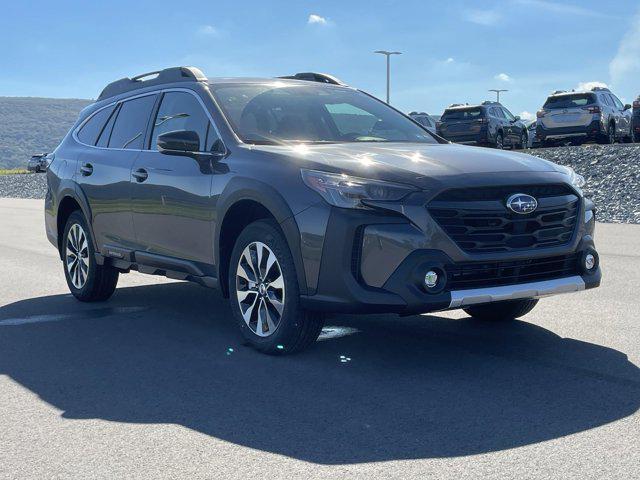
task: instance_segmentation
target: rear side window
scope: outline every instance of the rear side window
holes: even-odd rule
[[[122,103],[114,125],[108,145],[110,148],[131,149],[142,149],[144,141],[145,133],[149,118],[156,99],[156,95],[150,95],[126,101]]]
[[[207,144],[212,144],[206,140],[210,130],[210,136],[215,136],[215,132],[213,128],[209,128],[210,122],[202,106],[199,102],[192,94],[185,92],[168,92],[163,95],[160,107],[156,116],[150,143],[149,148],[153,150],[157,150],[157,140],[158,136],[164,133],[173,131],[186,130],[194,131],[198,134],[200,141],[200,151],[207,151]]]
[[[549,97],[545,103],[543,108],[548,109],[563,109],[581,107],[596,103],[595,95],[590,93],[584,93],[582,94],[566,95]]]
[[[89,120],[82,126],[77,135],[78,139],[83,143],[89,145],[95,145],[99,136],[102,131],[105,124],[109,118],[115,107],[114,105],[103,109],[99,111],[89,118]]]
[[[472,120],[484,117],[483,110],[477,106],[476,108],[462,109],[458,109],[446,110],[442,116],[441,121],[462,120]]]

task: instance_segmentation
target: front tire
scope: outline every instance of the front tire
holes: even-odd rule
[[[118,282],[119,272],[114,268],[108,265],[99,265],[96,261],[91,233],[83,214],[79,211],[75,211],[69,217],[65,226],[61,248],[65,276],[69,289],[76,299],[85,302],[93,302],[104,301],[110,298],[114,292]]]
[[[468,307],[463,309],[467,314],[479,320],[486,321],[511,321],[527,314],[537,305],[539,299],[526,299],[522,300],[518,300],[498,302]]]
[[[246,227],[238,237],[231,256],[228,284],[229,288],[231,309],[242,334],[248,343],[261,352],[269,354],[283,354],[292,353],[306,349],[316,341],[322,329],[323,319],[321,314],[304,310],[300,306],[298,281],[292,256],[285,238],[275,222],[268,220],[259,220]]]
[[[496,136],[495,148],[500,150],[504,149],[504,138],[502,132],[498,132]]]

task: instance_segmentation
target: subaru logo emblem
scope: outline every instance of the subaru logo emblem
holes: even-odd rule
[[[506,204],[509,209],[515,213],[520,214],[527,214],[532,212],[537,209],[538,204],[537,200],[533,197],[529,195],[521,193],[519,193],[510,196],[507,200]]]

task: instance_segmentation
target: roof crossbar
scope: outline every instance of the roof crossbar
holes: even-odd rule
[[[98,101],[131,91],[155,85],[188,81],[206,81],[207,79],[201,70],[195,67],[172,67],[161,70],[146,73],[135,76],[131,78],[126,77],[115,81],[107,85],[102,91],[98,99]]]
[[[333,76],[328,74],[313,72],[301,72],[293,75],[285,76],[278,77],[278,78],[289,79],[293,79],[309,81],[332,84],[336,85],[347,86],[344,82]]]

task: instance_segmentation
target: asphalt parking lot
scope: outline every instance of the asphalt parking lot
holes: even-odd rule
[[[59,260],[44,236],[42,200],[0,199],[0,478],[374,478],[621,478],[640,478],[640,274],[640,225],[598,224],[597,237],[605,277],[601,289],[543,300],[525,320],[506,325],[480,324],[457,312],[423,316],[336,317],[329,320],[323,337],[313,349],[295,356],[278,358],[261,355],[240,344],[227,305],[218,293],[195,285],[136,274],[123,276],[115,296],[105,304],[79,304],[68,294]]]

